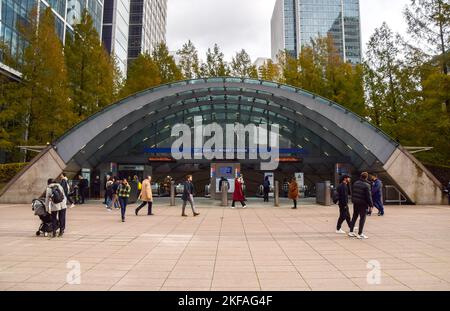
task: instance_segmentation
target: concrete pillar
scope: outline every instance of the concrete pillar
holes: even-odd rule
[[[228,184],[226,183],[222,183],[222,206],[227,207],[228,207]]]
[[[274,192],[274,205],[275,207],[279,207],[280,206],[279,189],[279,181],[275,181]]]
[[[171,181],[170,192],[170,206],[175,206],[175,182],[173,181]]]

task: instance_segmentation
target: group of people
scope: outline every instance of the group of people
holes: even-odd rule
[[[369,176],[368,172],[363,172],[358,180],[351,186],[351,178],[347,175],[343,176],[340,184],[337,189],[339,210],[341,212],[338,220],[336,233],[341,234],[346,234],[346,232],[342,230],[342,224],[346,221],[350,230],[348,234],[351,237],[355,237],[359,239],[369,239],[364,233],[364,228],[367,216],[371,216],[374,207],[378,209],[378,216],[384,216],[385,211],[384,210],[382,194],[382,183],[378,178],[376,174]],[[353,208],[353,217],[351,218],[348,204],[350,193],[352,198]],[[359,217],[359,228],[355,227]],[[358,233],[353,232],[358,228]]]
[[[290,181],[286,181],[283,185],[284,189],[282,190],[286,192],[287,197],[293,201],[293,205],[292,209],[297,209],[297,204],[300,197],[299,186],[295,177],[291,177]],[[269,202],[269,195],[271,188],[271,186],[270,181],[268,176],[266,176],[263,185],[263,194],[264,202]]]

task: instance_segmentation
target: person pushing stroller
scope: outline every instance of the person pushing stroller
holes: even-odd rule
[[[67,199],[64,194],[64,190],[61,185],[52,179],[48,179],[48,185],[46,190],[45,205],[47,211],[52,217],[52,229],[53,227],[52,238],[56,237],[56,232],[58,228],[58,221],[59,223],[59,237],[63,236],[65,230],[66,216],[67,203]]]

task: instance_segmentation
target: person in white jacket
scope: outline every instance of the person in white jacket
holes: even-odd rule
[[[52,217],[53,234],[52,237],[56,237],[56,232],[58,228],[58,219],[59,221],[59,237],[62,237],[65,231],[66,219],[67,199],[64,193],[64,189],[59,183],[52,179],[48,179],[48,185],[46,191],[45,205],[48,213],[51,213]],[[52,199],[52,195],[56,187],[61,192],[63,199],[60,203],[54,203]]]

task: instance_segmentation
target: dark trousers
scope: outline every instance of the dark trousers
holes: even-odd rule
[[[380,198],[373,198],[374,207],[378,210],[380,214],[384,215],[384,208],[381,196]]]
[[[87,189],[85,188],[81,188],[80,191],[80,204],[84,204],[85,202],[86,195]]]
[[[349,207],[347,206],[341,207],[343,206],[339,206],[340,215],[338,221],[337,226],[337,230],[339,230],[342,228],[342,224],[346,221],[350,229],[351,227],[351,220],[350,216]]]
[[[148,204],[148,215],[152,215],[152,203],[151,201],[145,202],[145,201],[136,209],[138,214],[140,210],[147,204]]]
[[[121,209],[121,215],[122,219],[125,219],[126,212],[126,208],[128,203],[128,197],[119,197],[119,201]]]
[[[244,201],[238,201],[241,203],[242,207],[246,206],[245,205]],[[232,207],[235,207],[235,202],[237,201],[233,200],[232,203]]]
[[[69,194],[69,193],[64,190],[65,197],[67,198],[68,203],[73,204],[73,202]]]
[[[364,227],[367,215],[367,211],[368,207],[367,205],[360,205],[356,204],[355,206],[354,204],[354,212],[353,217],[351,223],[350,232],[353,232],[358,217],[360,218],[359,223],[359,230],[358,234],[360,235],[363,234]]]
[[[297,200],[295,199],[293,199],[294,207],[296,210],[297,206]]]
[[[57,224],[59,219],[59,227],[60,231],[64,231],[65,230],[66,220],[66,209],[62,209],[64,210],[56,211],[51,211],[52,219],[53,232],[56,232],[58,228]]]
[[[269,191],[264,190],[264,202],[269,202]]]

